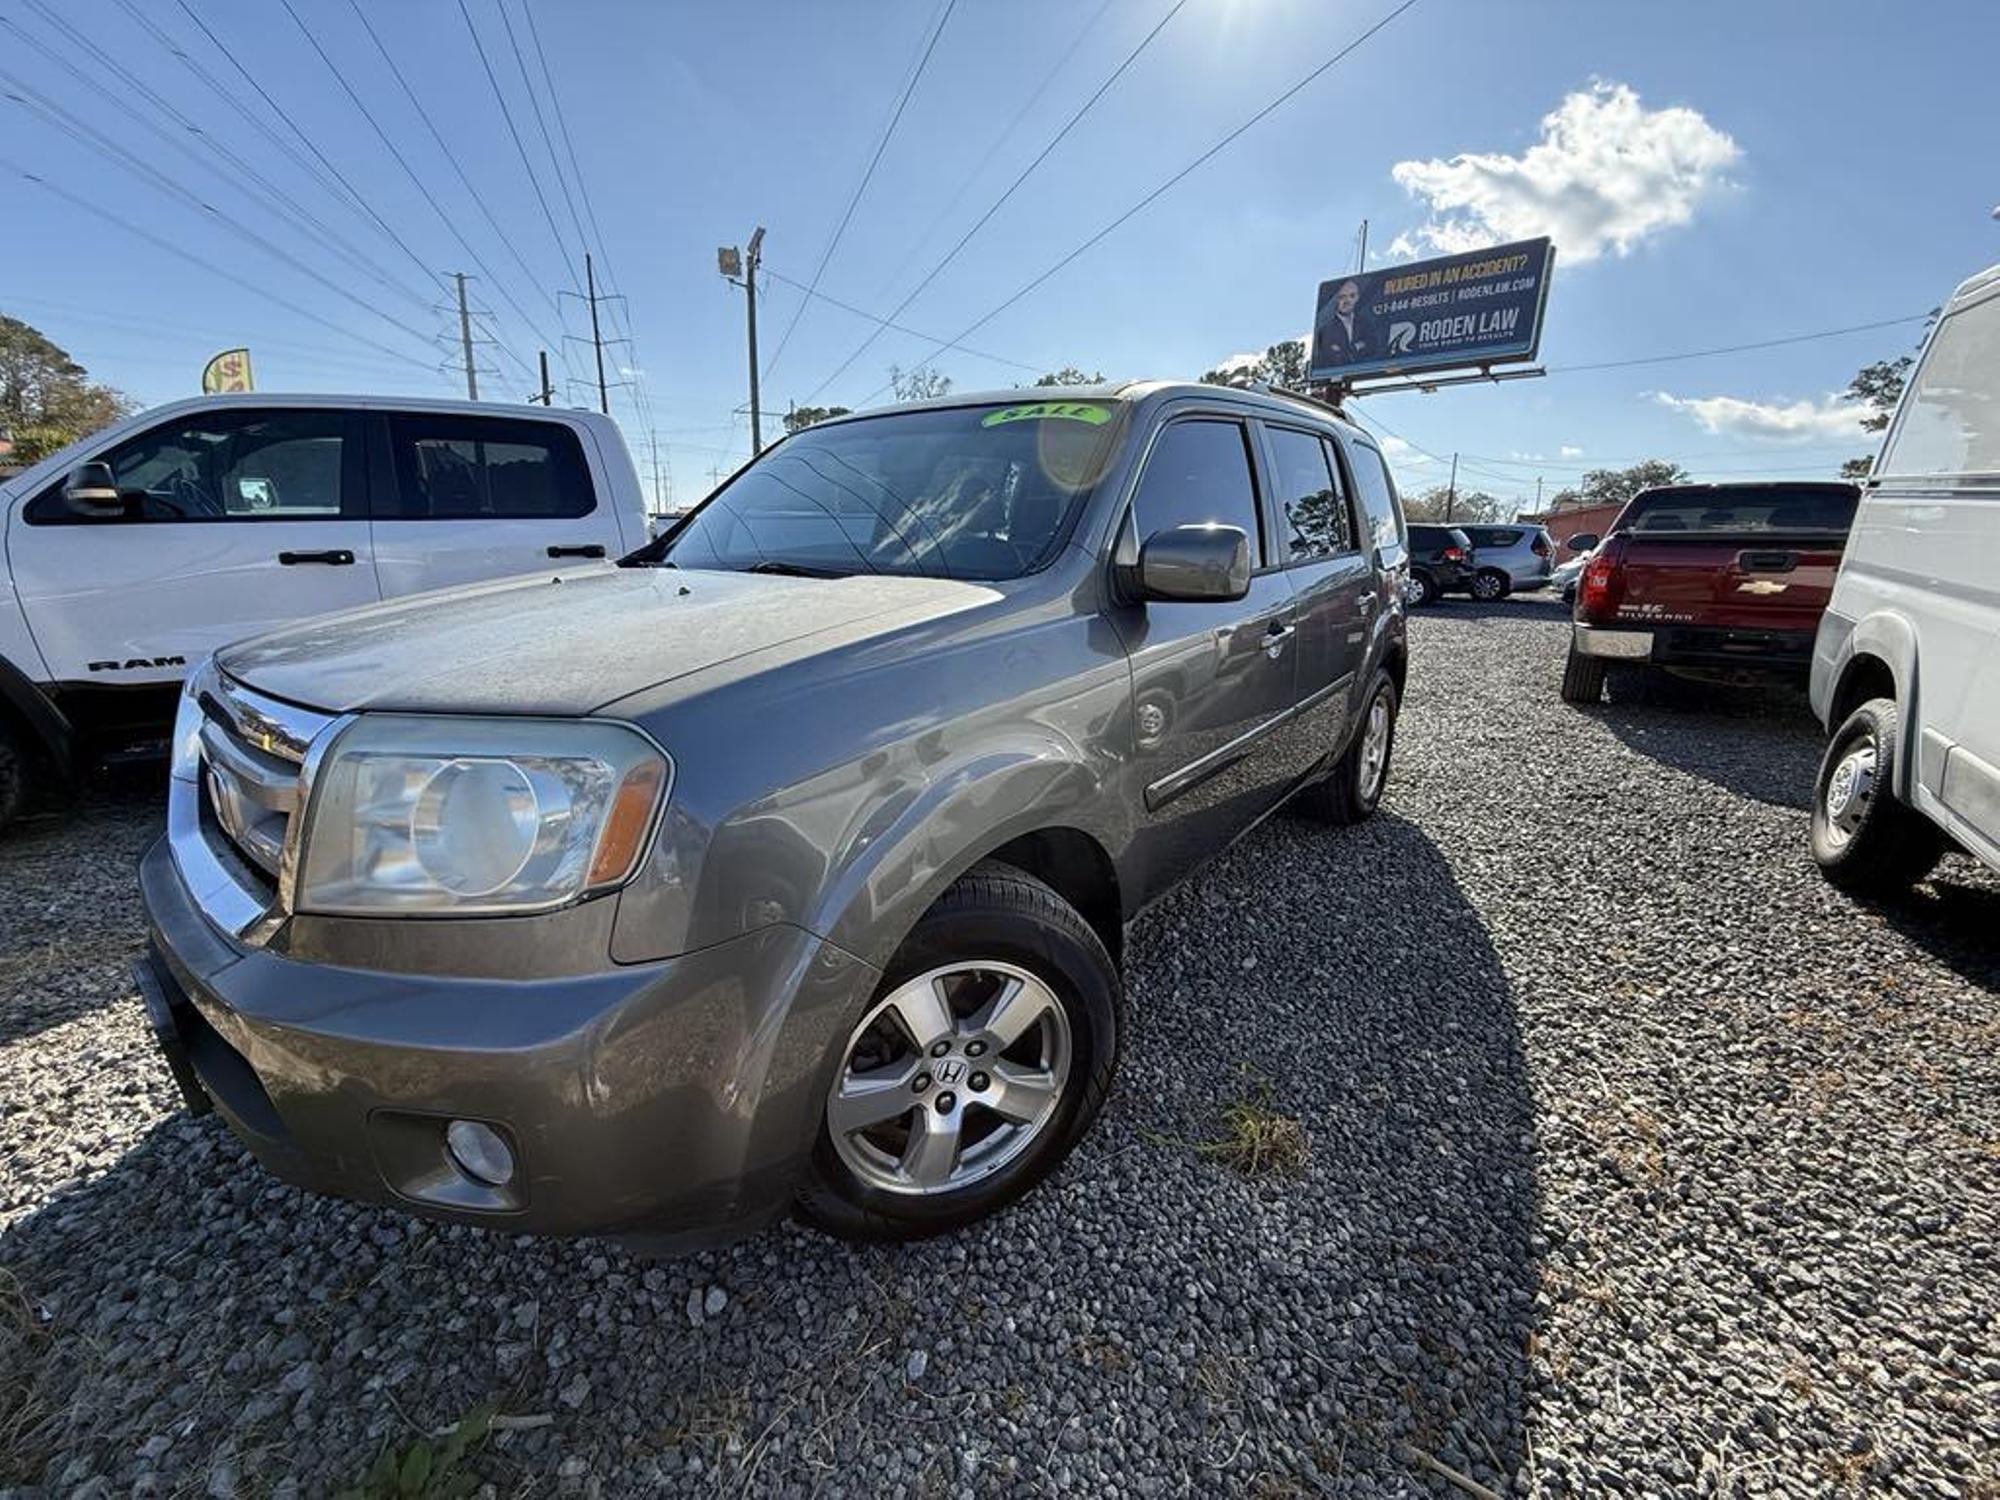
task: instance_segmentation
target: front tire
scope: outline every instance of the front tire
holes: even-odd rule
[[[1301,812],[1335,825],[1350,825],[1364,820],[1376,813],[1385,790],[1393,747],[1400,695],[1387,672],[1378,672],[1368,695],[1359,726],[1351,744],[1325,776],[1300,791],[1297,804]]]
[[[1811,851],[1828,881],[1849,894],[1883,896],[1903,891],[1930,873],[1945,850],[1945,839],[1935,825],[1893,795],[1901,738],[1897,707],[1893,699],[1879,698],[1862,703],[1838,728],[1830,740],[1816,778],[1809,834]]]
[[[830,1234],[853,1240],[911,1240],[962,1228],[1013,1203],[1056,1168],[1093,1120],[1109,1089],[1116,1061],[1121,984],[1114,962],[1089,924],[1049,886],[1012,866],[987,861],[952,885],[903,941],[878,988],[845,1035],[796,1209],[803,1219]]]
[[[1484,603],[1497,602],[1506,599],[1511,592],[1511,578],[1498,570],[1488,569],[1476,573],[1470,585],[1470,592],[1476,601]]]

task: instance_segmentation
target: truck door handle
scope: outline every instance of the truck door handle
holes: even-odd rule
[[[1373,594],[1363,594],[1359,599],[1359,608],[1362,614],[1366,615],[1371,612],[1377,601]]]
[[[1286,643],[1295,634],[1296,626],[1273,621],[1264,638],[1263,647],[1268,657],[1275,660],[1280,656]]]
[[[606,554],[606,548],[601,544],[577,544],[575,545],[549,545],[546,550],[547,556],[551,558],[577,557],[584,558],[603,558]]]
[[[291,566],[306,564],[320,564],[336,566],[346,566],[355,564],[355,556],[352,551],[344,549],[331,549],[316,551],[282,551],[277,555],[280,565]]]

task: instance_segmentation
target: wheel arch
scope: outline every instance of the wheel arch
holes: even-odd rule
[[[76,738],[72,724],[58,706],[10,660],[0,656],[0,720],[22,734],[30,748],[39,749],[58,778],[66,783],[75,777]]]
[[[1900,615],[1884,612],[1863,617],[1852,630],[1829,697],[1826,727],[1830,733],[1863,702],[1878,696],[1890,697],[1896,703],[1899,738],[1903,748],[1892,789],[1901,800],[1910,801],[1919,778],[1922,749],[1918,732],[1920,683],[1916,630]]]

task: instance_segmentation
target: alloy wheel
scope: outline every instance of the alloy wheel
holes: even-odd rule
[[[1372,801],[1381,783],[1386,765],[1392,720],[1386,694],[1378,693],[1370,705],[1362,736],[1357,790],[1364,801]]]
[[[866,1185],[894,1194],[925,1195],[948,1193],[989,1177],[1020,1157],[1046,1130],[1058,1112],[1073,1059],[1067,1011],[1046,983],[1024,968],[997,961],[974,961],[937,968],[906,981],[880,1000],[850,1035],[825,1110],[829,1136],[841,1161]]]

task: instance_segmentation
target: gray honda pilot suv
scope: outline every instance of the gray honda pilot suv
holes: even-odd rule
[[[1110,1087],[1122,1021],[1119,959],[1125,922],[1290,797],[1333,824],[1367,817],[1382,795],[1405,672],[1403,519],[1379,449],[1327,409],[1272,394],[1156,382],[941,401],[831,421],[788,438],[741,471],[674,530],[625,560],[403,600],[299,625],[225,649],[191,675],[175,731],[168,832],[140,864],[151,942],[137,978],[150,1017],[190,1107],[215,1108],[271,1172],[314,1189],[508,1230],[703,1239],[741,1231],[788,1209],[840,1236],[909,1238],[954,1228],[1012,1201],[1052,1169],[1086,1129]]]

